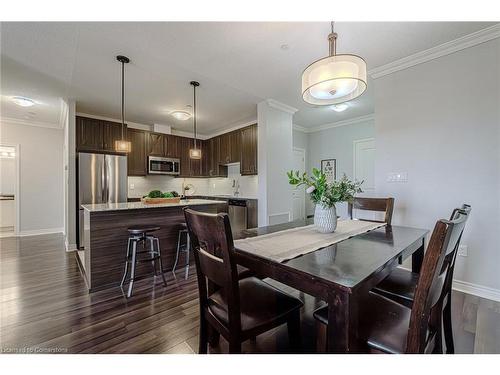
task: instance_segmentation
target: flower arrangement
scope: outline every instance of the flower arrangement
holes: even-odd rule
[[[337,202],[352,201],[356,193],[362,193],[361,186],[363,182],[352,181],[344,174],[340,180],[329,183],[327,182],[325,174],[316,168],[313,168],[310,178],[305,171],[302,176],[299,175],[299,171],[293,171],[287,172],[290,184],[296,186],[306,185],[306,193],[310,194],[311,199],[316,205],[320,205],[325,208],[329,208],[334,207]]]

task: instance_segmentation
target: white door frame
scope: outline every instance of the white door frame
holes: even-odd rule
[[[355,140],[353,142],[353,179],[356,180],[357,180],[356,173],[356,147],[358,143],[360,143],[370,141],[375,141],[375,138],[373,137],[369,138],[367,138]],[[373,191],[375,191],[375,185],[373,188]]]
[[[303,148],[297,147],[293,147],[293,151],[298,151],[302,153],[303,157],[304,172],[306,172],[306,162],[305,164],[306,150]],[[303,209],[304,217],[307,217],[306,210],[306,196],[305,189],[302,189],[303,193],[303,201],[304,205]],[[293,220],[296,220],[295,216],[294,218],[293,215],[293,206],[292,209],[292,215],[291,215]]]
[[[15,210],[14,233],[15,237],[19,235],[20,225],[20,144],[0,143],[0,146],[11,147],[15,148],[15,156],[16,160],[15,165]]]

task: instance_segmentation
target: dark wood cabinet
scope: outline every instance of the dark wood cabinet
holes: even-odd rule
[[[156,156],[163,157],[164,155],[164,135],[159,133],[148,132],[148,136],[147,149],[148,150],[147,154],[151,156]]]
[[[128,176],[143,176],[147,175],[147,167],[146,144],[146,137],[147,133],[143,130],[129,128],[127,131],[127,138],[131,143],[131,151],[128,155]]]
[[[206,175],[209,177],[227,177],[227,167],[220,164],[220,151],[221,137],[214,137],[205,141],[206,147],[206,157],[207,155],[206,164],[207,164],[206,171]]]
[[[179,153],[179,139],[180,137],[172,135],[168,135],[166,134],[164,135],[163,136],[163,156],[173,158],[178,158],[180,154]]]
[[[241,133],[240,129],[229,133],[230,147],[230,163],[236,163],[241,161]]]
[[[122,140],[122,124],[118,123],[106,121],[102,121],[103,133],[103,150],[113,152],[115,149],[115,140]],[[126,139],[127,133],[127,128],[128,127],[124,126],[123,133],[123,138]]]
[[[115,141],[122,139],[122,124],[98,119],[76,116],[76,147],[77,151],[104,153],[114,152],[115,148]],[[127,128],[125,124],[123,134],[126,139]]]
[[[193,139],[184,137],[178,137],[179,156],[180,162],[180,177],[191,177],[191,165],[189,155],[189,150],[193,142]]]
[[[204,141],[202,140],[196,140],[197,148],[201,150],[202,155],[202,159],[189,159],[190,161],[190,176],[195,177],[202,177],[204,176],[203,165],[203,160],[205,151],[204,148]],[[194,148],[194,139],[191,139],[190,146],[190,148]],[[188,153],[189,155],[189,150]]]
[[[257,145],[258,139],[257,126],[256,124],[244,128],[240,130],[241,138],[241,144],[240,148],[241,152],[240,163],[240,171],[241,175],[254,175],[258,173],[257,164]]]
[[[90,118],[78,117],[77,115],[76,120],[76,143],[77,151],[97,151],[103,149],[103,125],[101,120]]]
[[[220,164],[226,164],[230,162],[231,158],[231,144],[230,135],[231,134],[228,133],[218,136],[220,144],[219,149],[219,160],[218,160]]]

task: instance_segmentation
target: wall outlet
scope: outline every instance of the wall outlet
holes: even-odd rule
[[[391,172],[387,174],[387,182],[394,183],[394,182],[405,183],[408,181],[408,173],[406,172]]]
[[[130,184],[129,187],[130,190],[134,190],[135,189],[135,185],[134,184]]]
[[[458,250],[458,255],[460,256],[467,257],[468,255],[468,249],[467,245],[463,244],[460,244]]]

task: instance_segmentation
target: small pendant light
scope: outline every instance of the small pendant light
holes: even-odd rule
[[[194,135],[194,148],[193,148],[189,150],[189,157],[192,159],[198,160],[202,157],[201,153],[201,149],[197,149],[197,125],[196,104],[196,87],[200,86],[200,83],[196,81],[191,81],[190,83],[193,87],[193,113]]]
[[[121,140],[115,140],[115,151],[129,153],[131,150],[131,142],[124,139],[124,131],[125,127],[124,116],[124,65],[130,62],[130,59],[125,56],[119,55],[115,58],[122,64],[121,87],[121,125],[122,123],[121,130]]]
[[[304,71],[302,75],[302,95],[305,102],[315,105],[331,105],[343,103],[355,99],[364,93],[367,87],[367,74],[366,63],[361,57],[351,54],[336,54],[336,47],[337,33],[334,32],[334,23],[331,21],[331,32],[328,37],[329,43],[329,56],[316,61],[309,65]]]

